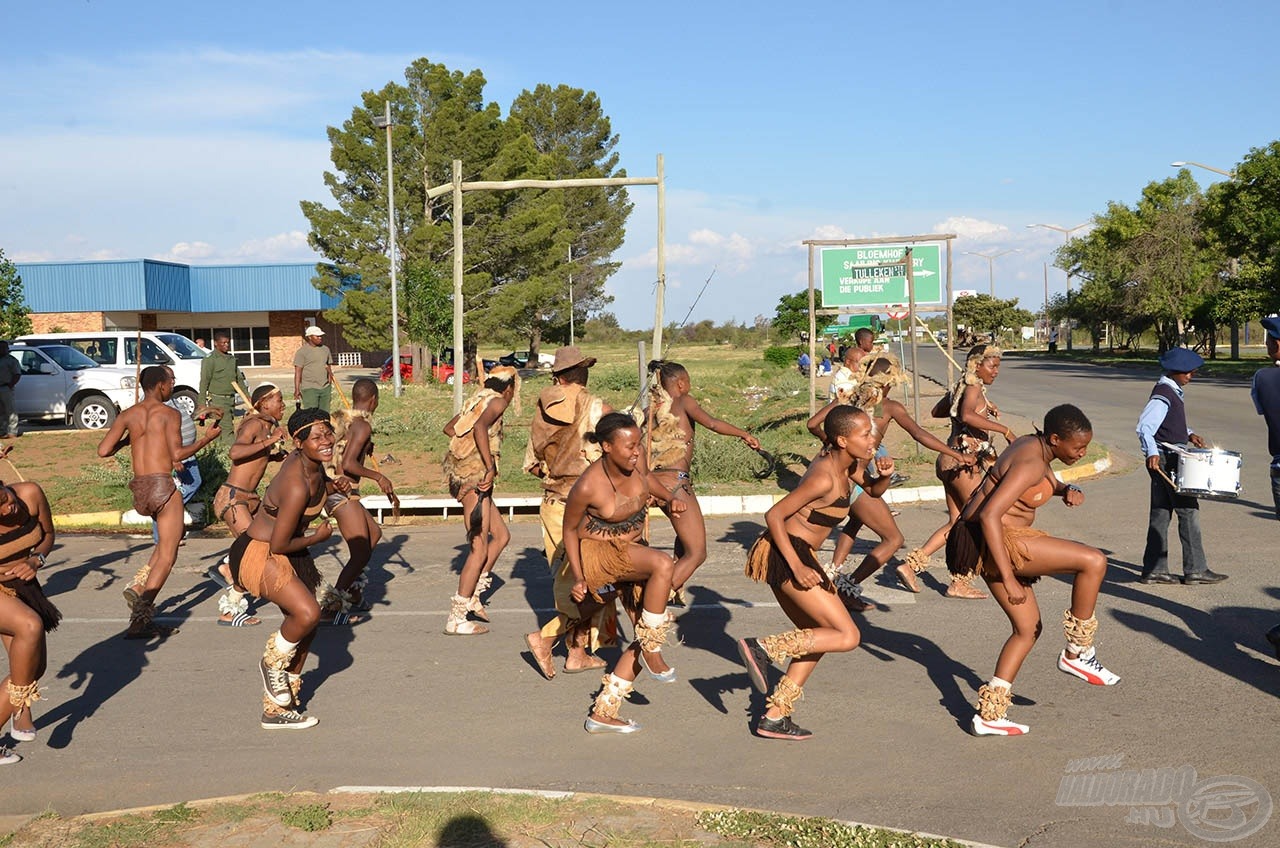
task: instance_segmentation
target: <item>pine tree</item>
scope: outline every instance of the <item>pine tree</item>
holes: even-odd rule
[[[7,259],[2,248],[0,248],[0,337],[10,339],[34,332],[29,315],[29,309],[26,303],[21,278],[15,265]]]

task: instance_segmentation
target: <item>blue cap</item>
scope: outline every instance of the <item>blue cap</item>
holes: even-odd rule
[[[1159,359],[1159,364],[1164,370],[1174,373],[1184,373],[1194,371],[1204,365],[1204,359],[1198,354],[1191,350],[1184,347],[1175,347],[1165,352]]]
[[[1261,323],[1268,336],[1273,339],[1280,340],[1280,317],[1272,317],[1262,318]]]

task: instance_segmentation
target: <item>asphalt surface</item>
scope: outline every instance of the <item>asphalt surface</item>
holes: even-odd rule
[[[1188,416],[1198,432],[1245,454],[1244,495],[1237,503],[1203,503],[1204,540],[1211,567],[1232,579],[1216,586],[1144,586],[1136,582],[1146,524],[1148,481],[1134,457],[1133,425],[1155,375],[1145,374],[1007,360],[991,395],[1003,409],[1037,420],[1054,403],[1072,399],[1092,416],[1097,438],[1115,449],[1116,469],[1084,484],[1086,503],[1073,511],[1056,502],[1043,509],[1036,526],[1104,548],[1112,563],[1099,605],[1099,658],[1124,678],[1115,688],[1092,687],[1055,669],[1070,584],[1054,578],[1036,584],[1045,633],[1017,679],[1011,717],[1033,728],[1022,739],[974,738],[965,733],[977,689],[990,675],[1008,623],[993,602],[948,600],[940,557],[918,596],[898,590],[882,573],[868,592],[882,607],[857,618],[864,642],[854,653],[827,657],[809,684],[795,718],[818,735],[811,742],[791,744],[754,738],[748,728],[762,706],[736,656],[735,639],[791,629],[767,589],[741,576],[745,550],[763,527],[762,515],[708,520],[709,560],[696,574],[669,658],[680,674],[674,686],[642,680],[622,712],[644,724],[640,735],[589,737],[581,726],[600,678],[592,673],[541,679],[524,651],[523,634],[550,616],[551,590],[536,522],[517,521],[490,600],[493,633],[451,638],[441,633],[463,548],[463,530],[455,523],[388,529],[372,566],[373,620],[355,628],[324,628],[305,678],[304,699],[321,724],[304,732],[266,732],[258,727],[261,684],[255,666],[279,614],[265,609],[266,625],[246,630],[215,626],[217,588],[199,576],[225,547],[219,539],[190,539],[165,590],[161,613],[183,629],[167,641],[142,644],[121,639],[127,618],[120,591],[149,554],[149,539],[62,535],[46,575],[47,589],[67,618],[49,640],[50,665],[37,711],[38,741],[17,746],[26,761],[6,770],[0,815],[85,812],[257,791],[384,785],[504,786],[664,797],[831,816],[1011,846],[1194,845],[1259,828],[1236,845],[1276,845],[1279,825],[1270,819],[1270,794],[1280,794],[1276,710],[1280,668],[1262,634],[1280,619],[1264,429],[1241,383],[1194,382],[1188,389]],[[1095,803],[1069,789],[1083,775],[1143,778],[1142,771],[1177,768],[1190,789],[1177,802]],[[899,520],[910,545],[917,544],[945,518],[941,504],[904,508]],[[335,573],[341,549],[327,544],[317,558],[323,571]],[[659,522],[654,544],[669,547],[673,535]],[[945,373],[926,357],[922,370]]]

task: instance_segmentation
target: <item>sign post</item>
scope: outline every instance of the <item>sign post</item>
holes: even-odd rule
[[[851,306],[860,307],[909,302],[908,277],[915,285],[915,304],[944,304],[943,280],[939,245],[924,245],[886,244],[849,247],[823,247],[820,252],[822,303],[824,308]],[[909,274],[905,262],[910,250],[911,269]]]

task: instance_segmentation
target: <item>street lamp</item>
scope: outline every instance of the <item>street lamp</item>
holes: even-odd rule
[[[963,251],[963,255],[971,255],[983,258],[988,261],[989,269],[989,281],[990,295],[995,298],[994,277],[994,260],[999,257],[1016,252],[1020,252],[1020,249],[1009,249],[993,254],[986,254],[975,252]]]
[[[1176,161],[1171,163],[1171,167],[1181,168],[1187,166],[1192,166],[1197,167],[1226,176],[1230,179],[1234,179],[1236,175],[1234,171],[1229,171],[1192,161]]]
[[[1043,228],[1052,230],[1064,234],[1064,246],[1070,239],[1071,233],[1089,226],[1089,221],[1073,227],[1067,228],[1051,224],[1038,223],[1025,225],[1029,228]],[[1073,347],[1073,334],[1071,324],[1068,316],[1067,350],[1071,351]],[[1066,292],[1069,307],[1071,296],[1071,274],[1067,271]]]
[[[397,295],[395,221],[394,210],[392,144],[392,130],[394,126],[391,117],[389,101],[384,101],[384,116],[373,116],[373,123],[375,127],[386,130],[389,249],[391,296],[392,359],[393,392],[395,397],[400,397],[402,393],[398,323],[398,299]]]

